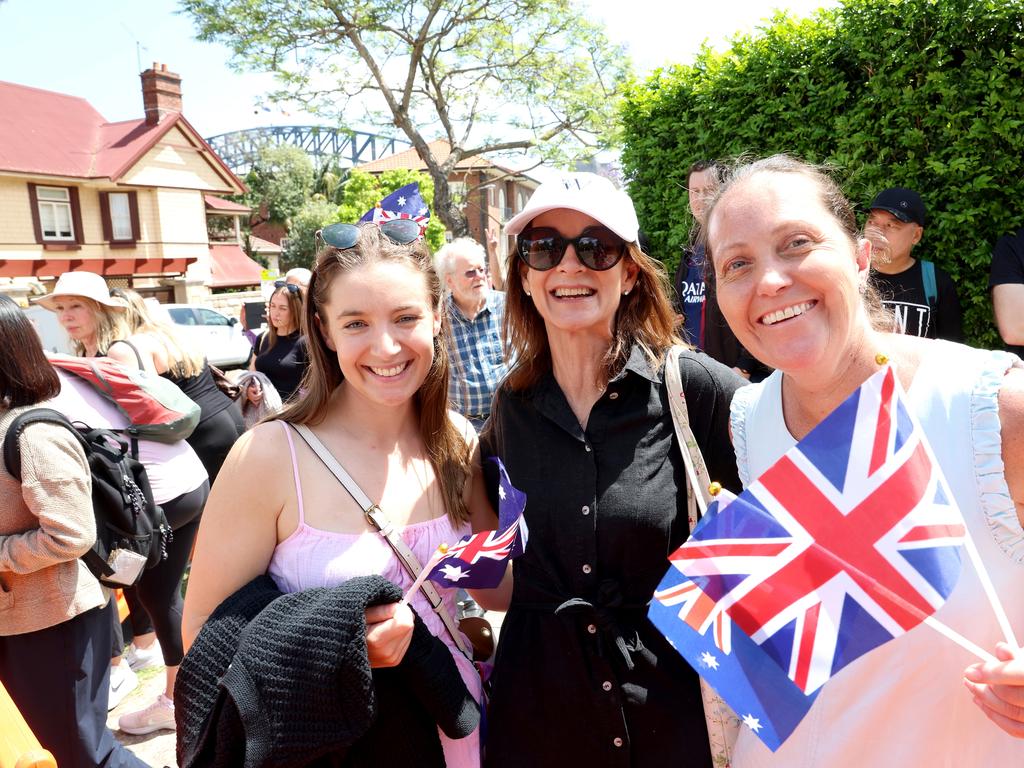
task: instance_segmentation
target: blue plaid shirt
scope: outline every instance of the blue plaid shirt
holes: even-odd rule
[[[481,421],[489,415],[493,393],[509,368],[504,359],[501,341],[501,331],[505,309],[505,293],[491,290],[484,306],[473,320],[468,320],[449,294],[448,301],[448,311],[451,324],[453,343],[449,391],[450,407],[475,421]]]

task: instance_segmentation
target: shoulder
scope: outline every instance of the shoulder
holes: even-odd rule
[[[18,437],[19,449],[22,460],[22,482],[31,482],[35,480],[52,479],[67,475],[69,469],[73,474],[89,472],[84,451],[79,441],[68,428],[54,423],[39,422],[27,425]]]
[[[692,391],[709,394],[713,392],[730,396],[738,389],[749,383],[731,369],[702,352],[690,349],[683,349],[679,355],[679,370],[684,389],[688,394]]]
[[[1012,235],[1004,235],[998,239],[993,251],[993,262],[1000,260],[1024,260],[1024,228]]]
[[[475,448],[479,441],[476,430],[472,423],[464,416],[459,412],[450,409],[448,412],[449,419],[471,448]]]
[[[276,467],[288,465],[289,449],[285,423],[275,419],[274,421],[261,423],[243,433],[235,442],[229,455],[244,466],[246,475],[250,477],[263,477],[265,472],[272,472]]]

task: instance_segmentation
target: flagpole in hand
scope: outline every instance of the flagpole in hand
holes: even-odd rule
[[[436,566],[440,559],[444,557],[449,548],[447,544],[442,543],[431,557],[429,561],[423,566],[419,575],[407,591],[399,603],[399,606],[403,606],[409,603],[413,597],[420,588],[433,568]]]

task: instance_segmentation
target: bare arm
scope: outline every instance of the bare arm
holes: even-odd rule
[[[1005,343],[1015,345],[1024,345],[1024,284],[1016,284],[1009,283],[992,286],[992,296],[995,319],[1000,335]]]
[[[1001,426],[1002,455],[1005,475],[1011,496],[1014,500],[1020,521],[1024,526],[1024,368],[1014,368],[1008,372],[999,393],[999,414]]]
[[[496,231],[488,229],[486,237],[487,237],[488,265],[492,285],[495,290],[505,290],[506,276],[498,252],[498,235]]]
[[[208,617],[221,602],[255,577],[265,573],[279,539],[278,530],[279,519],[287,504],[294,504],[294,485],[291,475],[286,440],[281,428],[275,421],[245,432],[234,445],[221,470],[206,505],[198,535],[184,608],[182,628],[185,649],[189,648]]]

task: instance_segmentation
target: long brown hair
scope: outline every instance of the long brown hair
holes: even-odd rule
[[[470,473],[471,454],[466,440],[450,419],[448,409],[449,356],[448,343],[448,321],[442,306],[442,285],[434,268],[429,250],[421,240],[408,245],[395,244],[383,235],[375,224],[360,225],[359,241],[350,249],[324,248],[317,255],[302,317],[302,329],[307,341],[309,364],[301,384],[302,396],[289,402],[282,412],[268,420],[279,419],[298,424],[319,424],[326,416],[331,395],[344,379],[336,354],[326,344],[317,320],[326,327],[329,318],[324,310],[331,286],[336,278],[371,264],[389,262],[405,264],[423,275],[433,310],[442,317],[442,332],[435,338],[433,360],[426,377],[413,398],[421,438],[440,485],[442,496],[449,519],[456,525],[469,520],[463,492]]]
[[[604,380],[608,381],[624,366],[634,344],[639,346],[654,368],[660,367],[667,349],[673,345],[684,343],[675,331],[675,314],[668,298],[669,282],[663,265],[642,251],[636,243],[628,243],[623,260],[632,262],[638,270],[635,284],[628,294],[621,297],[614,324],[613,337],[603,360]],[[522,284],[522,276],[527,268],[514,249],[508,258],[508,279],[506,283],[506,307],[503,330],[506,358],[515,361],[502,386],[512,391],[526,390],[536,384],[552,367],[549,343],[544,322]]]
[[[299,286],[285,284],[275,289],[268,301],[268,330],[261,340],[256,353],[261,354],[268,352],[276,345],[279,335],[273,323],[269,321],[269,302],[282,293],[286,299],[293,333],[302,327],[302,320],[305,291]]]
[[[0,408],[12,408],[36,404],[54,397],[60,392],[60,383],[56,373],[43,352],[43,345],[29,318],[21,308],[8,296],[0,294]]]

